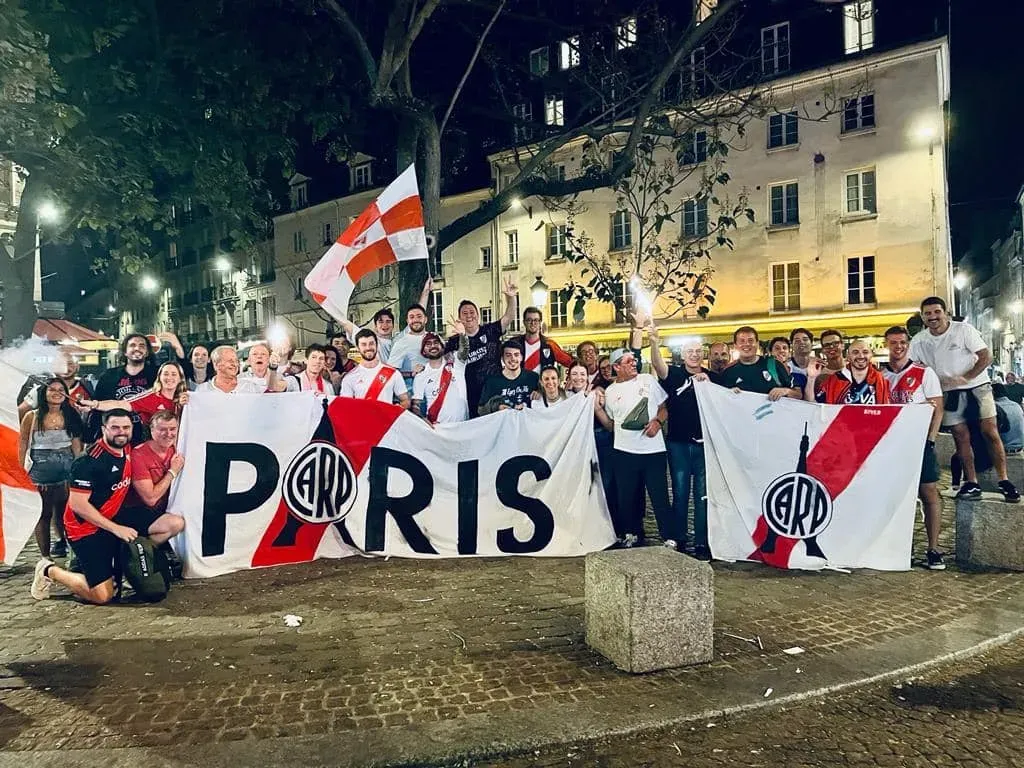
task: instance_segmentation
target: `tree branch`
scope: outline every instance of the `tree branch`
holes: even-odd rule
[[[350,37],[362,62],[369,85],[372,89],[376,85],[378,78],[378,69],[377,64],[360,30],[355,24],[346,10],[339,4],[338,0],[323,0],[324,6],[330,14],[336,18]]]
[[[487,36],[504,8],[506,0],[501,0],[479,38],[473,53],[453,94],[439,126],[439,132],[442,136],[447,123],[462,90],[479,56]]]

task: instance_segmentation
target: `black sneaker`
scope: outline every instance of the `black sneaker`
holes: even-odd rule
[[[1014,485],[1008,480],[1003,480],[998,483],[999,488],[1004,497],[1004,500],[1008,503],[1018,503],[1021,499],[1021,495]]]
[[[67,555],[68,548],[65,540],[61,539],[54,543],[51,548],[51,556],[58,558],[65,558]]]
[[[930,570],[945,570],[946,566],[943,560],[943,554],[933,550],[928,550],[926,554],[926,562],[925,567]]]
[[[709,548],[701,546],[696,546],[694,550],[694,555],[695,559],[703,561],[711,561],[711,554]]]
[[[982,490],[979,484],[975,482],[964,482],[957,493],[955,498],[976,500],[981,498],[982,494]]]

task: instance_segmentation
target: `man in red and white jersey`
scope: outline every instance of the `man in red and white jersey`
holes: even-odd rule
[[[323,345],[314,343],[308,346],[305,351],[306,368],[302,372],[286,377],[286,392],[311,391],[324,395],[335,395],[334,386],[330,379],[330,374],[326,368],[326,355]]]
[[[410,404],[406,386],[401,373],[395,369],[382,363],[378,354],[377,336],[369,329],[362,329],[356,335],[356,344],[361,360],[358,366],[344,376],[341,381],[340,395],[344,397],[373,400],[389,403],[397,402],[403,408],[408,409]]]
[[[935,443],[943,417],[944,403],[940,380],[934,370],[910,359],[910,337],[907,328],[893,326],[884,333],[890,360],[882,365],[882,371],[890,387],[890,403],[900,405],[929,403],[934,407],[926,443],[920,479],[919,494],[925,513],[925,523],[928,540],[926,567],[933,570],[944,570],[943,554],[938,551],[938,540],[941,523],[941,503],[938,490],[939,468],[935,451]]]
[[[567,368],[573,363],[572,357],[567,353],[554,341],[541,334],[542,316],[540,309],[531,306],[526,308],[523,313],[523,319],[525,334],[511,338],[522,347],[523,359],[522,369],[538,374],[543,368],[552,366],[556,363]]]
[[[424,335],[420,353],[427,361],[427,365],[414,377],[412,408],[414,414],[424,416],[430,424],[468,421],[469,415],[465,373],[465,362],[454,353],[444,354],[444,341],[435,333],[429,332]]]
[[[184,520],[178,516],[146,510],[122,510],[131,483],[132,469],[129,443],[133,428],[129,411],[115,408],[102,414],[101,439],[86,453],[76,459],[72,466],[70,495],[64,514],[65,528],[82,573],[74,573],[59,567],[46,557],[37,562],[31,587],[32,597],[38,600],[48,598],[53,582],[60,583],[85,602],[107,604],[114,596],[115,562],[121,542],[131,542],[141,534],[146,535],[160,545],[184,529]]]

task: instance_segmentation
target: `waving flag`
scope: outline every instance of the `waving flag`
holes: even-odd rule
[[[932,410],[928,405],[889,406],[819,405],[788,399],[772,402],[762,395],[733,392],[713,384],[701,381],[695,386],[704,433],[707,474],[709,542],[714,558],[757,561],[780,568],[862,567],[883,570],[907,570],[910,566],[915,505],[925,440]]]
[[[339,237],[306,277],[304,284],[312,296],[329,314],[340,320],[347,316],[349,301],[356,285],[361,279],[386,266],[402,261],[427,258],[429,254],[425,233],[422,209],[414,166],[410,165]]]

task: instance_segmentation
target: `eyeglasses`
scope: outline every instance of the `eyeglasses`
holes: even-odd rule
[[[822,345],[823,348],[835,348],[843,346],[841,341],[834,341],[832,342],[823,342]]]

